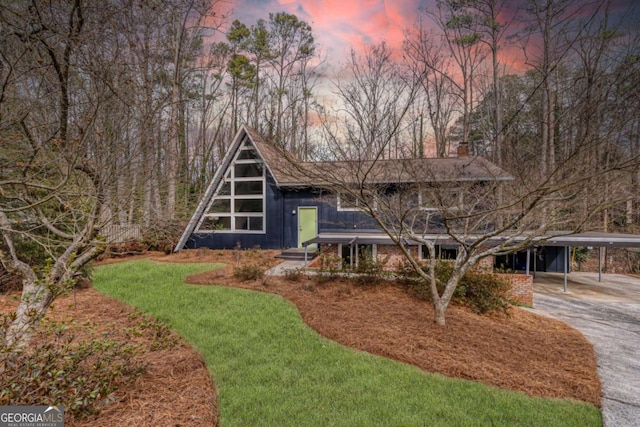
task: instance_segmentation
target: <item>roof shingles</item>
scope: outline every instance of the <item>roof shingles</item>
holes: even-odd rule
[[[513,180],[512,176],[491,162],[481,157],[464,156],[460,157],[405,159],[387,159],[356,161],[340,161],[302,162],[290,153],[286,152],[269,142],[254,130],[245,127],[247,133],[256,146],[269,170],[279,186],[290,186],[329,185],[333,183],[358,183],[381,184],[427,182],[476,181],[496,181]]]

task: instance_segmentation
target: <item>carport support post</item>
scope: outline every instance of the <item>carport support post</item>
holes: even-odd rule
[[[533,267],[533,276],[535,279],[537,268],[537,247],[534,247]]]
[[[529,275],[530,267],[530,248],[527,248],[526,263],[526,275]]]
[[[568,286],[567,282],[568,278],[567,279],[568,271],[568,257],[569,247],[564,247],[564,285],[563,292],[568,292]]]
[[[598,281],[601,282],[602,276],[602,255],[601,257],[602,248],[600,245],[598,248]]]

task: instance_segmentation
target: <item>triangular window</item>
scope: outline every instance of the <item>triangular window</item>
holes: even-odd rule
[[[257,150],[248,137],[245,137],[217,188],[215,193],[200,222],[197,232],[220,232],[265,233],[265,188],[266,184],[264,163]]]

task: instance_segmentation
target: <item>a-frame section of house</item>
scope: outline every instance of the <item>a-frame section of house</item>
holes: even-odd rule
[[[177,251],[183,248],[192,234],[222,233],[264,234],[266,230],[266,218],[267,166],[262,155],[244,126],[238,133],[182,235],[175,249]]]

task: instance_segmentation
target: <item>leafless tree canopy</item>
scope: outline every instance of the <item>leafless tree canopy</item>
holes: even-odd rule
[[[367,204],[382,228],[399,238],[409,232],[417,239],[437,223],[462,245],[458,274],[487,254],[481,239],[469,244],[466,236],[560,229],[635,230],[640,219],[637,162],[640,151],[640,42],[626,19],[634,14],[609,14],[610,1],[524,0],[517,6],[500,0],[438,1],[432,9],[420,11],[416,26],[409,28],[402,52],[382,43],[352,54],[343,70],[332,70],[334,103],[318,104],[319,85],[327,73],[310,25],[291,14],[276,13],[254,23],[228,22],[216,1],[192,0],[35,1],[19,0],[0,5],[0,257],[4,268],[21,273],[25,284],[21,319],[10,342],[30,324],[27,313],[41,314],[77,271],[105,247],[105,225],[150,228],[188,217],[216,171],[238,127],[245,122],[298,159],[343,162],[341,175],[327,169],[323,179]],[[513,181],[484,181],[479,184],[453,180],[422,186],[414,179],[398,182],[395,190],[376,183],[377,165],[396,158],[449,157],[458,145],[468,145],[470,153],[492,159]],[[509,75],[501,52],[520,47],[526,59],[526,72]],[[403,174],[411,174],[415,164],[407,162]],[[427,174],[421,165],[414,174]]]

